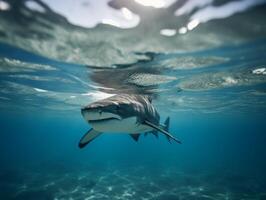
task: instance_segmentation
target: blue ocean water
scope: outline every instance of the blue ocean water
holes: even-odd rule
[[[238,4],[231,6],[232,1],[214,1],[214,7],[206,0],[204,6],[194,7],[189,15],[191,1],[187,1],[187,7],[172,2],[172,6],[159,8],[161,4],[150,4],[156,8],[145,7],[137,1],[126,4],[120,1],[110,1],[106,10],[104,4],[87,1],[88,5],[83,2],[79,8],[98,9],[99,13],[87,21],[76,21],[75,9],[72,15],[63,12],[69,3],[42,1],[0,1],[0,136],[0,199],[87,200],[117,199],[168,200],[256,200],[266,200],[266,126],[266,74],[265,1],[239,1],[254,7],[245,10]],[[135,142],[128,134],[104,133],[83,149],[78,149],[78,142],[91,126],[81,116],[80,108],[90,103],[117,94],[148,94],[160,114],[161,122],[170,117],[170,132],[182,141],[182,144],[170,143],[161,133],[157,139],[154,135],[141,135],[139,141]],[[217,7],[216,13],[236,9],[231,16],[218,17],[209,10]],[[98,17],[108,16],[112,21],[104,21],[98,24]],[[127,21],[116,13],[121,7]],[[178,9],[179,15],[172,13]],[[57,4],[64,8],[58,10]],[[171,1],[163,1],[167,4]]]

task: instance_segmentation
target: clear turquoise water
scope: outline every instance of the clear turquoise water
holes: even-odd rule
[[[266,198],[266,149],[266,69],[265,10],[265,6],[261,5],[231,16],[202,23],[188,33],[167,37],[159,34],[160,29],[183,26],[192,14],[178,18],[170,15],[172,9],[160,9],[144,8],[134,2],[126,6],[140,16],[141,20],[140,24],[129,29],[123,29],[101,24],[95,27],[76,27],[54,12],[39,13],[25,8],[23,2],[15,7],[15,2],[10,1],[11,8],[4,11],[0,9],[0,128],[0,199],[82,199],[121,199],[184,200],[205,199],[262,200]],[[157,140],[153,135],[142,135],[137,143],[125,134],[104,134],[83,149],[78,149],[78,143],[83,134],[90,128],[80,114],[80,108],[89,103],[118,93],[131,93],[148,94],[153,97],[153,103],[160,113],[162,122],[169,115],[171,119],[170,132],[182,140],[182,144],[169,143],[161,134]],[[220,4],[229,2],[221,0]],[[148,17],[151,12],[153,17]]]

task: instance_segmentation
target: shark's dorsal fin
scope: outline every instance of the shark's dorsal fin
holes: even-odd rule
[[[100,132],[99,132],[93,129],[90,129],[90,130],[85,133],[85,134],[81,139],[79,143],[79,148],[83,148],[84,147],[98,136],[102,133]]]
[[[131,137],[137,142],[139,138],[140,134],[130,134]]]
[[[181,141],[180,141],[173,136],[168,132],[160,127],[146,120],[145,119],[144,124],[145,124],[162,133],[165,135],[166,135],[167,138],[171,138],[172,139],[178,143],[182,144],[181,143]]]

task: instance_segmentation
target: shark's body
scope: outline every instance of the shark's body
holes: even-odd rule
[[[79,146],[81,148],[88,144],[91,141],[102,133],[104,132],[113,133],[117,133],[117,132],[130,134],[133,138],[133,139],[137,141],[140,133],[144,133],[151,132],[157,136],[157,131],[161,132],[167,136],[167,138],[172,139],[179,143],[181,142],[176,139],[168,132],[169,122],[169,118],[167,118],[164,126],[159,125],[160,117],[158,113],[151,103],[151,99],[149,97],[142,95],[132,95],[125,94],[121,95],[117,95],[92,103],[85,107],[80,110],[85,120],[90,124],[92,128],[86,133],[80,141]]]

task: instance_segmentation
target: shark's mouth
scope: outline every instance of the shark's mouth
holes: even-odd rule
[[[98,119],[92,120],[88,120],[89,123],[100,123],[103,122],[101,123],[106,122],[112,120],[121,120],[119,118],[111,117],[110,118]]]

